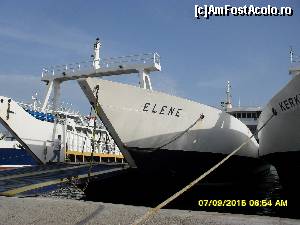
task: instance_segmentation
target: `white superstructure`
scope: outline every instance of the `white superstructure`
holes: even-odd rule
[[[258,137],[256,133],[257,131],[258,119],[262,111],[262,107],[258,106],[253,106],[249,107],[240,105],[240,100],[238,106],[233,106],[231,98],[231,86],[230,81],[227,81],[226,98],[226,102],[221,102],[224,111],[228,113],[238,119],[246,125],[253,134],[256,134],[255,137],[258,142]]]

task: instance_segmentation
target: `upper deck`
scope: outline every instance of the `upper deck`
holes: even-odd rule
[[[143,71],[152,72],[161,70],[160,60],[160,56],[156,53],[148,53],[146,54],[142,54],[125,56],[117,57],[106,58],[97,60],[90,60],[76,63],[61,65],[45,68],[43,69],[42,76],[41,80],[47,82],[55,79],[60,81],[73,80],[90,77],[108,76],[117,75],[136,73]]]

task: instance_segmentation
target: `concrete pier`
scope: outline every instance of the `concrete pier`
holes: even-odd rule
[[[41,224],[70,224],[81,225],[85,224],[122,225],[127,225],[132,223],[146,212],[149,208],[106,203],[94,202],[90,202],[74,200],[43,198],[28,198],[6,197],[0,197],[0,224],[14,225]],[[300,224],[300,220],[251,215],[231,214],[196,211],[173,210],[163,209],[144,224],[151,225],[158,224],[187,225],[202,224],[217,225],[251,225],[255,224],[264,225],[289,225]]]

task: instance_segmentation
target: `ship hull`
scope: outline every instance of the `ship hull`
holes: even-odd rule
[[[186,173],[185,167],[181,167],[181,160],[188,162],[191,166],[191,170],[197,168],[203,171],[236,149],[252,135],[248,128],[238,120],[224,112],[202,104],[185,99],[150,90],[143,89],[133,86],[105,80],[92,78],[78,81],[81,87],[88,99],[97,109],[99,116],[114,139],[125,157],[130,164],[146,171],[173,171]],[[251,160],[258,157],[258,144],[253,137],[241,150],[237,155]],[[200,159],[204,162],[208,162],[206,165],[197,163]],[[95,93],[96,87],[99,88],[98,99]],[[98,105],[94,104],[98,101]],[[198,160],[191,162],[194,159]],[[214,158],[218,160],[211,160]]]
[[[263,156],[264,159],[269,162],[275,167],[277,172],[280,179],[280,182],[284,189],[286,193],[290,194],[293,198],[298,197],[299,197],[299,192],[300,182],[298,176],[299,178],[300,165],[299,161],[300,157],[300,151],[291,151],[289,152],[276,152]]]
[[[131,149],[129,152],[137,164],[138,168],[142,170],[146,174],[151,174],[157,177],[176,177],[177,180],[191,181],[205,172],[218,163],[227,156],[226,154],[205,152],[170,150],[144,151],[140,149]],[[229,161],[225,163],[213,173],[213,180],[220,182],[237,181],[248,179],[263,172],[267,168],[264,162],[251,157],[237,156],[233,156]]]
[[[299,174],[300,144],[300,127],[299,129],[300,119],[300,76],[295,76],[290,80],[288,84],[284,87],[272,98],[263,111],[259,119],[258,129],[272,116],[272,109],[274,109],[277,113],[265,127],[260,131],[259,136],[260,144],[259,151],[260,155],[276,167],[278,174],[283,185],[293,187],[292,183],[298,183],[297,179],[290,175],[295,174]]]
[[[37,165],[37,162],[33,159],[31,155],[29,155],[25,149],[19,148],[0,148],[0,170],[17,168],[26,166],[30,166]]]
[[[160,150],[153,152],[144,152],[133,150],[129,152],[138,163],[138,169],[130,169],[121,174],[104,179],[98,179],[92,180],[85,191],[87,201],[88,200],[135,205],[139,205],[151,207],[156,206],[189,184],[225,157],[225,154],[178,151],[172,151]],[[253,187],[261,182],[264,176],[269,167],[261,161],[251,157],[233,156],[224,164],[180,197],[187,205],[196,204],[198,196],[202,194],[201,187],[208,186],[215,187],[217,193],[219,188],[231,186],[240,186]],[[179,207],[183,207],[180,202]]]

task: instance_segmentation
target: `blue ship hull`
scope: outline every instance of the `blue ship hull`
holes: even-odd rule
[[[32,156],[27,153],[26,150],[22,149],[8,148],[0,148],[0,166],[3,165],[37,165],[37,163],[32,157]]]

